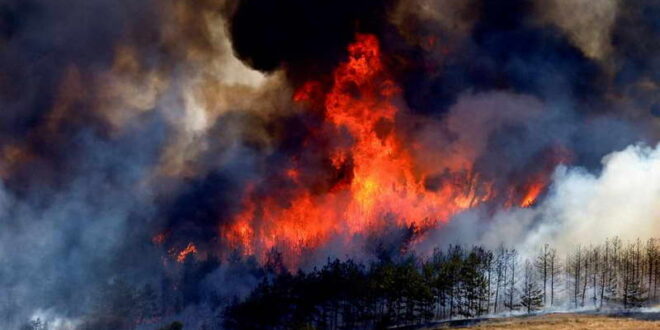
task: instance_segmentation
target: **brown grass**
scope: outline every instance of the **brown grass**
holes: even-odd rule
[[[496,329],[517,330],[526,329],[541,330],[550,329],[554,330],[575,329],[633,329],[637,330],[646,329],[660,329],[660,321],[650,321],[619,317],[612,317],[597,315],[565,314],[551,314],[547,315],[518,318],[506,318],[489,320],[463,329]]]

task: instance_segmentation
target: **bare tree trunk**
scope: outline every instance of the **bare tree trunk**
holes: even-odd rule
[[[581,250],[578,246],[573,262],[572,260],[573,266],[570,268],[574,268],[573,269],[574,289],[573,290],[574,305],[577,310],[579,300],[578,298],[580,290],[581,268],[582,263],[581,256]]]
[[[656,256],[655,242],[653,238],[647,242],[647,261],[648,267],[647,271],[648,279],[648,300],[650,304],[652,301],[652,296],[651,292],[653,287],[652,282],[653,277],[655,260]]]
[[[510,313],[513,309],[513,302],[515,290],[515,274],[517,261],[516,258],[517,254],[516,250],[512,250],[511,255],[511,275],[510,290],[509,303],[509,307]]]
[[[594,306],[595,308],[597,305],[597,280],[599,268],[599,248],[600,247],[596,246],[593,251],[593,255],[592,266],[593,267],[592,274],[592,298]]]
[[[508,251],[505,250],[503,245],[500,245],[500,250],[498,254],[497,267],[497,277],[495,298],[494,309],[494,314],[496,314],[498,308],[500,288],[503,282],[506,283],[507,273],[507,262],[506,262]]]
[[[658,300],[658,278],[660,275],[660,265],[660,258],[656,258],[655,263],[656,263],[655,268],[655,273],[653,281],[653,298],[654,302],[657,298]]]
[[[639,239],[639,237],[637,240],[635,256],[635,272],[633,278],[636,280],[640,278],[640,272],[641,274],[640,265],[641,247],[641,243]]]
[[[552,248],[551,252],[550,261],[550,273],[551,277],[550,292],[550,305],[553,306],[554,302],[554,291],[555,275],[557,274],[556,263],[557,265],[556,254],[556,250]]]
[[[486,306],[486,312],[487,314],[490,309],[491,289],[491,280],[492,270],[493,264],[492,265],[493,256],[492,252],[489,256],[487,267],[487,271],[488,273],[487,277]]]
[[[584,307],[585,305],[585,300],[586,288],[588,283],[589,277],[589,250],[587,250],[583,259],[584,259],[584,278],[582,291],[581,296],[581,306]]]
[[[547,243],[544,247],[543,269],[543,305],[545,306],[547,302],[547,280],[548,260],[548,250],[549,246]]]
[[[610,241],[606,240],[605,245],[605,255],[604,255],[601,274],[602,274],[601,279],[600,305],[599,309],[602,309],[603,305],[604,296],[606,279],[608,278],[608,270],[609,266],[608,261],[609,263],[608,257],[609,259],[609,242]]]

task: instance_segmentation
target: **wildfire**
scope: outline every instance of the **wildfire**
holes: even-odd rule
[[[495,194],[492,184],[468,167],[449,175],[431,189],[425,184],[433,176],[429,173],[421,173],[412,154],[413,141],[406,141],[398,128],[399,110],[395,105],[401,90],[384,69],[378,41],[375,36],[358,34],[355,42],[348,47],[349,58],[334,70],[332,85],[324,96],[320,82],[311,81],[304,84],[294,93],[293,100],[302,104],[323,104],[325,123],[332,128],[314,134],[330,134],[327,140],[335,140],[347,132],[352,138],[352,144],[328,148],[327,157],[335,170],[349,169],[350,173],[345,180],[339,180],[326,190],[319,192],[300,183],[300,165],[294,160],[280,175],[296,187],[266,195],[255,193],[253,187],[247,188],[241,211],[231,221],[220,228],[221,235],[230,246],[249,254],[277,247],[290,258],[295,258],[302,249],[319,246],[332,235],[338,233],[350,235],[376,230],[393,222],[401,227],[414,225],[422,230],[446,221],[459,211],[476,206],[493,198]],[[518,205],[530,206],[542,191],[545,185],[531,185]]]
[[[189,243],[183,250],[178,253],[176,257],[176,261],[180,263],[184,262],[187,256],[191,254],[196,254],[197,252],[197,248],[193,243]]]
[[[533,182],[528,188],[526,193],[522,199],[520,203],[521,208],[522,207],[529,207],[533,205],[545,187],[545,184],[541,182]]]

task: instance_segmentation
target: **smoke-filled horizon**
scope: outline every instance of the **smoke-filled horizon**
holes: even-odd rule
[[[288,267],[310,269],[333,257],[376,258],[381,254],[430,253],[434,247],[455,244],[507,245],[531,253],[546,242],[562,249],[618,235],[626,240],[660,235],[660,5],[651,0],[542,0],[472,0],[303,1],[299,0],[95,1],[0,0],[0,285],[0,328],[15,328],[38,315],[60,323],[62,329],[90,326],[106,321],[97,312],[106,301],[107,288],[126,282],[136,286],[151,285],[171,307],[163,312],[162,321],[181,315],[216,316],[214,308],[249,292],[261,276],[254,269],[277,250]],[[130,319],[133,326],[154,326],[144,320]],[[203,265],[191,268],[186,259]]]

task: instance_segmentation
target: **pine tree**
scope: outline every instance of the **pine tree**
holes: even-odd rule
[[[626,287],[623,294],[624,294],[625,308],[637,308],[642,307],[646,300],[646,291],[643,287],[640,280],[636,278],[632,278]]]
[[[646,291],[643,286],[639,267],[640,261],[640,245],[638,240],[637,245],[631,245],[624,253],[624,270],[623,274],[622,296],[624,308],[640,308],[646,300]]]
[[[543,304],[546,305],[547,301],[547,284],[549,273],[551,252],[548,244],[545,244],[541,250],[534,263],[534,266],[537,270],[541,278],[543,285],[543,290],[542,288],[543,296]]]
[[[603,300],[608,304],[612,304],[623,301],[621,293],[620,277],[622,265],[621,247],[622,245],[621,240],[617,237],[612,238],[607,246],[608,250],[608,258],[605,266],[606,271],[604,284]]]
[[[527,314],[540,309],[543,305],[543,290],[539,288],[539,284],[537,282],[534,271],[534,267],[530,261],[526,261],[524,271],[522,287],[520,299],[520,304],[525,307]]]

